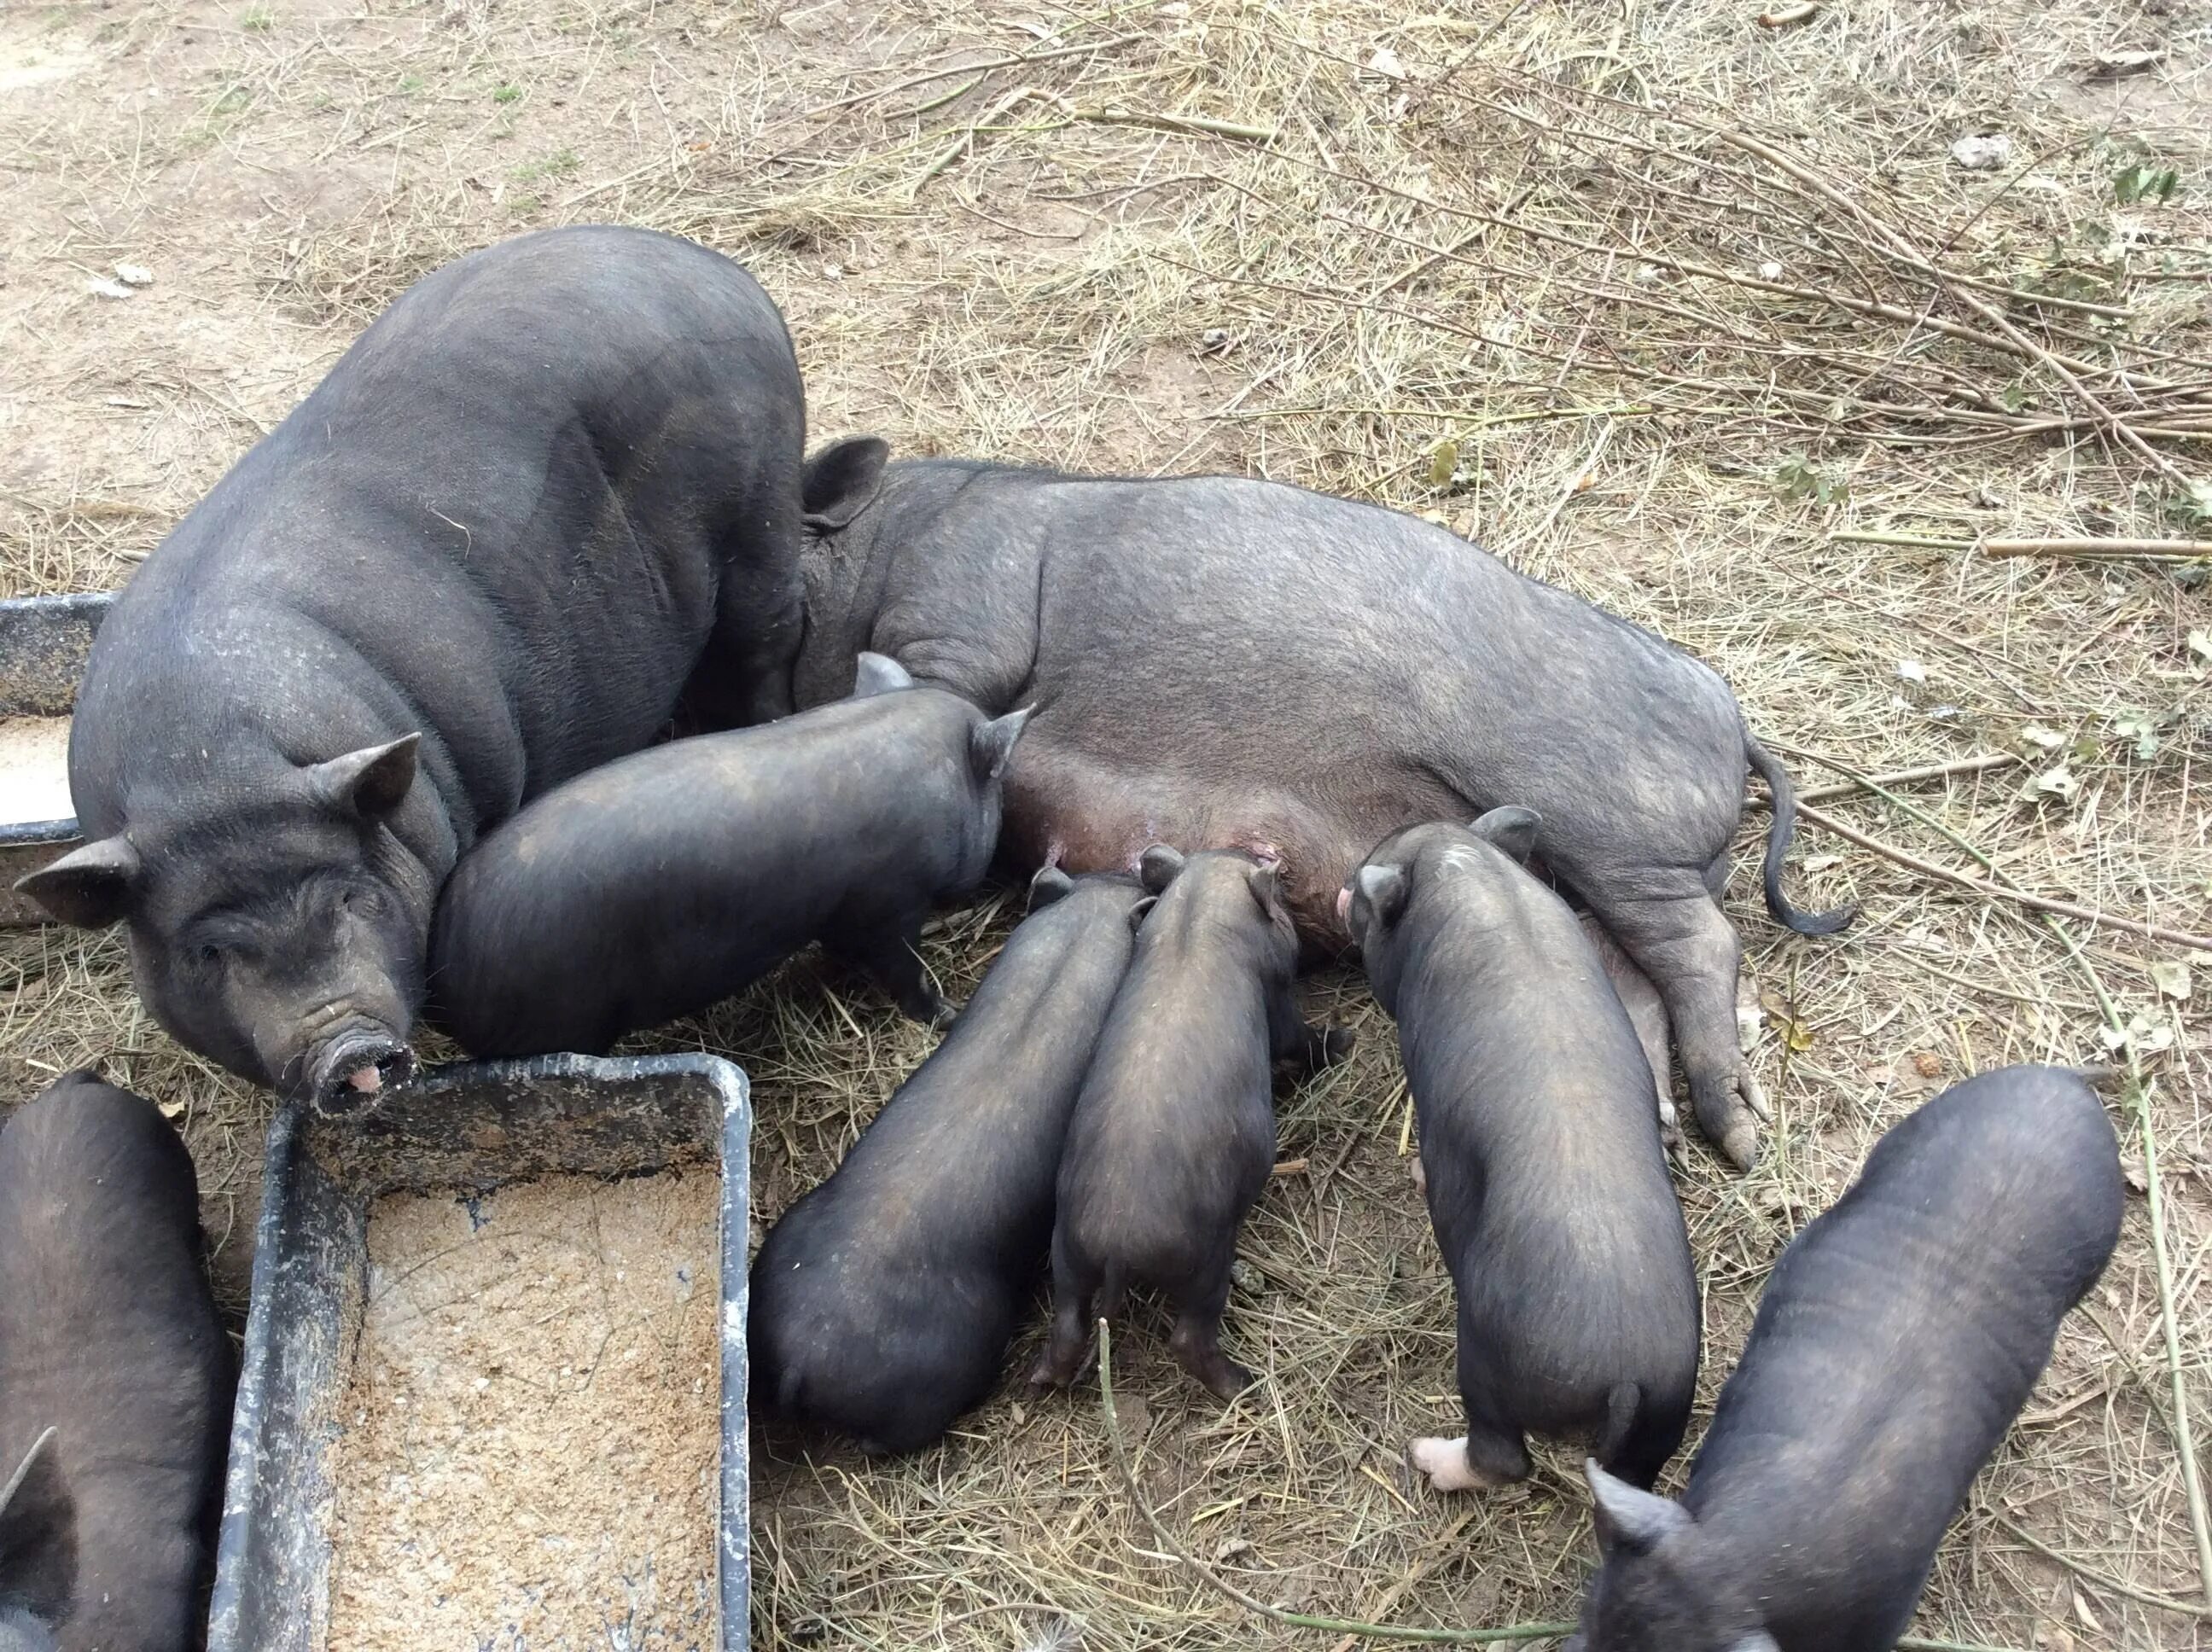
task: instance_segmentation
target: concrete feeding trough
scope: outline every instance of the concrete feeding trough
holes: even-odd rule
[[[331,1120],[287,1105],[271,1129],[212,1605],[209,1652],[362,1652],[440,1647],[742,1652],[750,1639],[745,1320],[750,1108],[745,1075],[727,1061],[703,1055],[604,1060],[570,1056],[441,1067],[392,1090],[374,1114]]]
[[[70,794],[67,761],[71,714],[92,641],[112,598],[106,593],[0,600],[0,926],[21,926],[46,920],[42,910],[12,890],[15,880],[48,864],[82,841]]]

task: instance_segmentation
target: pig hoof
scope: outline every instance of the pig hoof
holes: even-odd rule
[[[1417,1191],[1425,1195],[1426,1189],[1426,1179],[1424,1162],[1417,1152],[1411,1160],[1410,1171],[1411,1179]]]
[[[1742,1100],[1757,1119],[1765,1123],[1771,1123],[1773,1117],[1771,1108],[1755,1076],[1747,1067],[1739,1071],[1738,1089]]]
[[[1718,1145],[1722,1153],[1739,1172],[1747,1172],[1753,1167],[1759,1156],[1759,1137],[1756,1126],[1748,1119],[1742,1119],[1732,1125],[1725,1131]]]
[[[1257,1380],[1254,1372],[1224,1356],[1218,1356],[1196,1374],[1203,1386],[1224,1403],[1233,1401]]]
[[[1027,1379],[1029,1386],[1036,1389],[1066,1389],[1072,1386],[1075,1376],[1074,1361],[1061,1357],[1054,1349],[1048,1347],[1041,1352],[1030,1370]]]
[[[1486,1489],[1492,1483],[1474,1469],[1468,1458],[1466,1436],[1457,1438],[1423,1437],[1412,1440],[1407,1449],[1407,1459],[1413,1467],[1426,1476],[1436,1491],[1449,1493]]]
[[[1326,1066],[1336,1064],[1348,1059],[1354,1050],[1357,1041],[1356,1030],[1347,1027],[1333,1027],[1326,1029],[1322,1039],[1322,1065]]]

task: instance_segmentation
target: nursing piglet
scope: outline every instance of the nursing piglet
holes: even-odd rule
[[[1068,876],[1048,867],[1032,882],[1031,914],[1016,930],[944,1042],[890,1099],[830,1178],[799,1200],[772,1229],[751,1269],[749,1327],[753,1380],[782,1414],[854,1435],[869,1451],[909,1451],[929,1445],[995,1385],[1020,1310],[1041,1270],[1052,1230],[1055,1182],[1070,1114],[1132,952],[1135,915],[1151,898],[1133,878]]]
[[[563,1050],[599,1054],[623,1035],[708,1008],[817,939],[874,976],[915,1019],[936,1019],[945,1007],[925,979],[915,946],[930,907],[971,890],[987,871],[1000,834],[1001,775],[1028,712],[988,720],[959,695],[920,685],[887,658],[862,654],[854,697],[761,727],[674,741],[606,765],[550,792],[488,836],[458,867],[440,902],[432,942],[432,995],[449,1030],[477,1055],[517,1056]]]
[[[1157,844],[1141,856],[1140,876],[1159,898],[1139,929],[1132,965],[1115,1000],[1076,1107],[1058,1180],[1058,1209],[1051,1249],[1055,1312],[1049,1340],[1030,1376],[1034,1383],[1066,1387],[1084,1361],[1093,1311],[1113,1318],[1132,1283],[1158,1288],[1177,1310],[1172,1349],[1189,1375],[1226,1400],[1253,1380],[1218,1346],[1238,1230],[1271,1175],[1275,1138],[1271,1096],[1272,1062],[1289,1057],[1310,1070],[1348,1054],[1352,1035],[1304,1024],[1293,993],[1298,942],[1280,895],[1278,867],[1234,851],[1181,853]]]
[[[231,1345],[219,1321],[205,1272],[195,1174],[185,1145],[153,1104],[82,1072],[61,1078],[0,1129],[0,1648],[22,1652],[184,1652],[198,1641],[197,1604],[220,1491],[234,1370]]]
[[[1416,1111],[1430,1215],[1458,1298],[1458,1377],[1468,1432],[1462,1440],[1416,1439],[1409,1455],[1441,1491],[1501,1485],[1530,1472],[1523,1432],[1595,1436],[1599,1460],[1630,1481],[1648,1486],[1681,1441],[1693,1396],[1699,1348],[1699,1298],[1682,1214],[1666,1174],[1650,1069],[1630,1020],[1574,914],[1522,866],[1538,826],[1529,810],[1493,809],[1469,827],[1440,823],[1408,828],[1384,840],[1350,878],[1343,907],[1377,1000],[1395,1016]]]
[[[2055,1069],[2018,1066],[1955,1084],[1883,1136],[1850,1190],[1790,1244],[1773,1270],[1740,1364],[1725,1386],[1679,1503],[1640,1491],[1590,1467],[1601,1559],[1568,1652],[1887,1652],[1908,1626],[1942,1537],[2050,1359],[2059,1323],[2102,1274],[2120,1230],[2124,1193],[2114,1133],[2095,1096],[2077,1077]]]

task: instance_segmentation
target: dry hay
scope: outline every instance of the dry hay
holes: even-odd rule
[[[216,7],[194,2],[0,18],[0,264],[12,377],[0,389],[0,578],[16,591],[112,580],[408,280],[456,252],[538,223],[612,218],[691,233],[747,259],[787,308],[823,434],[878,429],[900,446],[1111,470],[1244,470],[1428,513],[1688,647],[1726,671],[1763,734],[1865,773],[2014,756],[1900,790],[1913,810],[1859,794],[1826,805],[1844,825],[1946,867],[1994,874],[2038,893],[2199,934],[2208,916],[2205,591],[2193,568],[1979,559],[1984,538],[2205,536],[2212,422],[2212,16],[2202,0],[1861,5],[1765,31],[1747,3],[1395,11],[1363,0],[1179,0],[1104,8],[535,1]],[[2116,1264],[1942,1553],[1919,1621],[1923,1636],[2015,1647],[2195,1645],[2198,1623],[2133,1596],[2203,1596],[2173,1425],[2172,1362],[2202,1436],[2212,1193],[2201,985],[2179,1000],[2181,946],[2033,916],[1808,829],[1792,874],[1803,902],[1860,901],[1860,924],[1834,944],[1782,938],[1738,878],[1759,1072],[1778,1106],[1765,1162],[1738,1181],[1693,1146],[1679,1177],[1707,1291],[1710,1400],[1779,1247],[1845,1184],[1878,1131],[1951,1078],[2009,1060],[2135,1061],[2116,1108],[2137,1177],[2155,1140],[2174,1313],[2171,1361],[2145,1201],[2135,1200]],[[1449,1293],[1405,1174],[1406,1105],[1387,1023],[1334,976],[1313,992],[1365,1035],[1355,1062],[1284,1101],[1281,1176],[1249,1225],[1229,1344],[1268,1380],[1227,1411],[1189,1390],[1141,1312],[1120,1342],[1122,1412],[1144,1492],[1195,1551],[1267,1602],[1412,1624],[1502,1625],[1570,1613],[1589,1554],[1584,1503],[1562,1454],[1508,1495],[1447,1505],[1398,1466],[1402,1441],[1452,1422]],[[1002,1394],[939,1450],[891,1465],[767,1435],[757,1460],[756,1636],[763,1647],[1333,1646],[1334,1637],[1256,1619],[1170,1561],[1126,1503],[1091,1388],[1069,1400]],[[92,1055],[184,1110],[235,1303],[265,1106],[169,1046],[130,999],[119,941],[40,933],[3,943],[0,1049],[12,1087]],[[758,1221],[822,1175],[926,1048],[922,1034],[804,963],[705,1023],[655,1044],[729,1050],[757,1076]],[[969,914],[930,941],[933,967],[964,990],[999,929]],[[126,258],[158,277],[128,301],[84,297],[84,279]],[[1950,144],[1991,131],[2013,140],[2005,170],[1966,170]]]

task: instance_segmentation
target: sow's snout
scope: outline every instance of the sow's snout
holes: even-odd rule
[[[415,1057],[409,1044],[385,1028],[356,1025],[342,1030],[311,1048],[301,1066],[304,1082],[287,1088],[295,1094],[301,1090],[318,1112],[332,1116],[370,1110],[380,1102],[386,1087],[405,1082],[415,1072]]]

